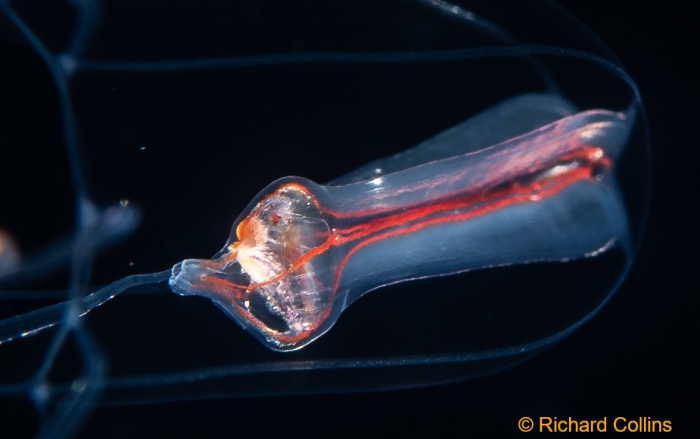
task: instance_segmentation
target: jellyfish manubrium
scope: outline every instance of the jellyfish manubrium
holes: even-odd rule
[[[171,289],[183,295],[195,294],[209,297],[244,328],[252,331],[260,340],[275,350],[297,350],[327,331],[347,306],[366,292],[387,284],[493,266],[594,257],[617,245],[630,252],[626,213],[614,179],[614,165],[628,140],[631,129],[630,114],[596,110],[566,116],[494,145],[483,146],[479,144],[516,116],[523,127],[545,121],[567,111],[568,102],[548,96],[528,95],[505,102],[406,152],[362,168],[326,187],[300,178],[285,178],[272,183],[256,197],[236,222],[226,247],[211,260],[186,260],[175,265],[170,282]],[[435,154],[448,156],[436,160]]]
[[[0,134],[5,148],[0,206],[1,396],[31,400],[43,419],[39,436],[71,436],[98,404],[132,404],[193,399],[327,392],[357,392],[445,383],[489,374],[524,360],[578,329],[604,306],[627,273],[637,250],[648,201],[648,144],[643,108],[636,86],[615,57],[575,20],[545,2],[476,2],[406,1],[370,2],[274,2],[259,4],[201,2],[187,11],[164,15],[158,3],[106,1],[56,2],[57,15],[21,2],[0,1],[0,27],[17,61],[8,64],[8,122]]]

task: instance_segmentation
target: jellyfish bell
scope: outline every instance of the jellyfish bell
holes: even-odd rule
[[[134,235],[106,253],[96,249],[91,280],[79,279],[85,294],[100,290],[78,331],[94,337],[92,348],[78,345],[77,352],[53,356],[55,375],[48,380],[52,402],[71,394],[84,361],[101,352],[110,368],[99,380],[101,403],[138,403],[221,397],[329,392],[356,392],[449,382],[492,373],[528,358],[580,327],[608,301],[632,262],[643,224],[648,194],[646,126],[636,86],[605,47],[575,20],[545,2],[507,3],[507,13],[497,3],[386,2],[378,12],[376,2],[324,4],[240,4],[215,2],[198,4],[195,10],[162,17],[152,5],[104,1],[75,6],[87,26],[76,25],[82,50],[52,47],[51,59],[68,53],[73,61],[61,115],[74,114],[73,129],[61,118],[48,154],[61,153],[65,169],[76,168],[85,174],[85,189],[93,205],[139,205],[143,220]],[[625,213],[626,245],[605,245],[545,262],[535,257],[514,265],[494,259],[489,268],[443,277],[423,278],[424,260],[407,282],[392,278],[370,294],[354,296],[331,330],[303,348],[286,354],[275,353],[244,332],[207,298],[172,294],[162,271],[186,259],[209,259],[226,240],[233,220],[256,207],[260,190],[286,174],[336,186],[393,176],[392,166],[407,168],[450,157],[439,152],[450,144],[428,140],[471,119],[469,154],[543,127],[561,118],[594,109],[625,116],[630,130],[610,172]],[[0,345],[0,354],[22,361],[6,361],[2,393],[15,396],[32,392],[31,378],[46,358],[56,328]],[[2,214],[16,219],[13,226],[1,223],[25,249],[24,237],[56,217],[71,218],[75,213],[75,192],[64,186],[63,203],[25,218],[20,200]],[[367,251],[360,264],[346,266],[358,278],[401,255]],[[485,112],[515,98],[534,94],[549,97],[530,110],[508,106],[498,118],[483,119]],[[39,11],[22,11],[13,3],[3,3],[4,17],[16,12],[41,39],[48,35]],[[44,310],[45,301],[33,306],[13,292],[5,317],[24,325],[23,311]],[[66,154],[60,129],[75,134],[77,155]],[[275,327],[275,314],[257,313]],[[51,166],[40,162],[21,162],[22,167]],[[66,253],[63,266],[73,266],[71,252]],[[57,328],[66,323],[59,305]],[[158,273],[150,278],[128,278],[142,273]],[[123,282],[110,291],[91,287],[112,285]],[[85,248],[69,238],[67,248]],[[11,168],[1,178],[16,178]],[[385,15],[395,18],[388,30]],[[396,155],[417,145],[412,154]],[[64,279],[48,279],[51,287]],[[182,28],[203,30],[183,33]]]

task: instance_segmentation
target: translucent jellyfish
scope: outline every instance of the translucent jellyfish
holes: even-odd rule
[[[99,404],[138,404],[249,396],[371,391],[433,385],[488,375],[519,363],[560,340],[588,321],[608,302],[633,262],[644,221],[648,196],[648,148],[643,108],[636,86],[613,55],[575,19],[548,3],[407,1],[299,2],[183,4],[175,12],[157,4],[77,0],[49,5],[3,1],[1,22],[12,67],[2,78],[11,91],[2,105],[7,122],[0,139],[4,147],[0,250],[2,397],[30,400],[40,415],[39,437],[72,437]],[[288,217],[267,214],[269,199],[278,204],[313,206],[283,210],[311,227],[286,229],[305,250],[294,249],[290,264],[269,275],[247,262],[261,260],[258,246],[245,244],[259,217],[274,225]],[[335,229],[317,220],[332,211],[344,230],[370,230],[339,254],[321,251]],[[404,200],[392,206],[391,221],[376,225],[390,204],[379,196],[388,189]],[[343,223],[343,213],[364,211],[360,225]],[[290,298],[274,295],[290,284],[304,294]],[[320,285],[330,292],[325,299],[311,293]],[[217,256],[226,266],[208,261],[226,243]],[[333,193],[329,208],[320,193]]]

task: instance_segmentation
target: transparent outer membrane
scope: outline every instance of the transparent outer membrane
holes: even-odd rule
[[[58,1],[53,21],[35,3],[1,1],[1,36],[18,60],[6,80],[14,103],[0,143],[15,146],[6,153],[0,216],[4,249],[0,254],[0,394],[8,404],[34,405],[42,421],[39,437],[71,437],[99,404],[133,404],[265,395],[371,391],[441,384],[486,375],[517,364],[560,340],[592,318],[609,301],[632,263],[643,227],[648,199],[648,142],[643,108],[636,86],[612,54],[582,24],[547,2],[337,2],[330,10],[324,2],[251,4],[204,1],[168,15],[157,2]],[[504,165],[530,134],[554,123],[563,140],[548,144],[572,146],[540,164],[536,159],[511,161],[515,173],[489,172],[478,164]],[[475,212],[527,193],[528,200],[475,216]],[[341,245],[327,245],[335,229],[350,237],[353,230],[366,230]],[[570,181],[548,197],[534,188],[537,181],[555,185]],[[421,193],[419,185],[431,181],[441,183]],[[439,217],[450,218],[439,225],[428,224]],[[546,139],[547,131],[528,138]]]
[[[197,294],[210,298],[244,328],[249,329],[273,350],[298,350],[330,328],[345,307],[365,293],[386,284],[495,266],[547,261],[563,261],[596,256],[618,245],[629,255],[631,251],[624,207],[614,179],[613,165],[626,145],[631,127],[630,115],[597,110],[571,115],[501,143],[457,156],[473,145],[479,130],[463,131],[474,124],[470,120],[437,137],[454,148],[451,155],[444,145],[435,145],[448,157],[433,161],[429,149],[422,151],[425,162],[400,169],[388,158],[383,163],[386,169],[375,167],[371,179],[340,186],[320,186],[300,178],[278,180],[260,193],[235,224],[228,244],[211,260],[187,260],[175,265],[170,282],[171,289],[183,295]],[[504,102],[477,118],[497,120],[501,112],[520,112],[512,107],[534,107],[553,113],[548,106],[567,108],[567,103],[548,96],[530,95]],[[396,157],[404,165],[412,154],[411,150]]]

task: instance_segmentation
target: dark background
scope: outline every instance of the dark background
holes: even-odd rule
[[[693,15],[676,4],[627,1],[563,1],[558,2],[593,29],[618,57],[638,85],[648,114],[652,151],[652,203],[644,240],[629,277],[613,299],[593,320],[554,347],[516,367],[486,377],[450,385],[372,393],[213,400],[115,408],[97,408],[81,433],[85,437],[253,437],[292,436],[323,437],[344,435],[395,436],[407,434],[451,436],[520,436],[515,423],[522,416],[546,415],[582,419],[648,417],[673,421],[673,434],[696,432],[698,347],[697,313],[695,308],[698,234],[695,224],[696,188],[696,142],[697,72],[692,66],[698,38]],[[26,437],[30,430],[17,419],[37,422],[31,406],[5,400],[0,418],[18,431],[0,431],[0,437]]]

